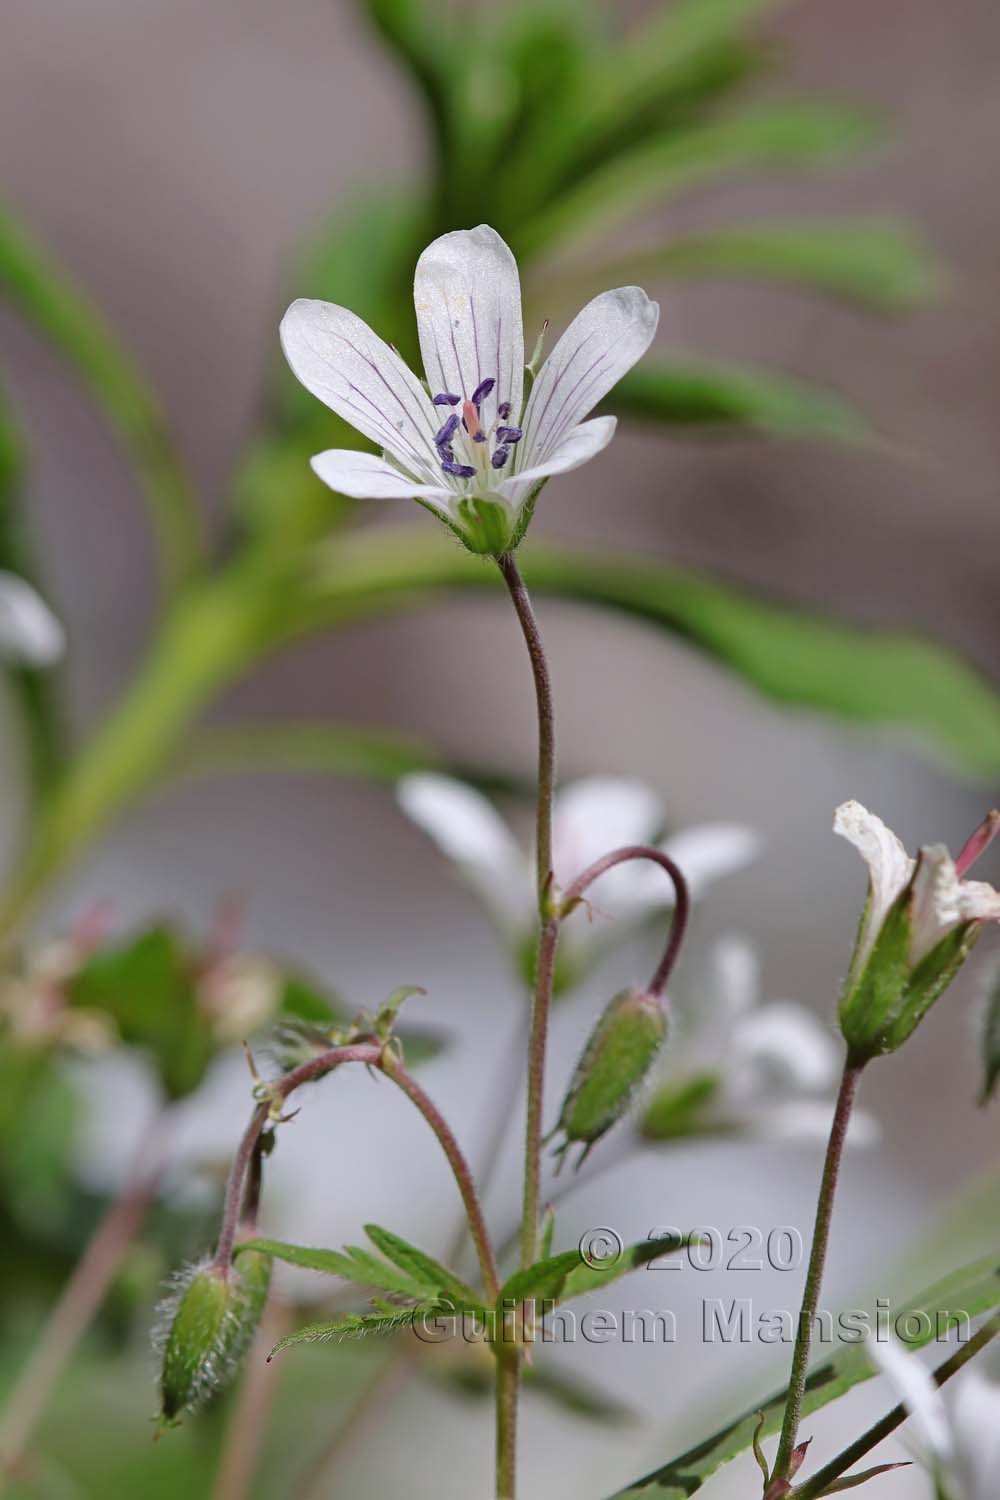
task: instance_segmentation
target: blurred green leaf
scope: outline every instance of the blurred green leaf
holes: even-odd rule
[[[669,632],[736,672],[768,698],[864,724],[906,732],[909,739],[978,774],[995,777],[1000,769],[1000,695],[991,683],[949,650],[916,637],[857,628],[757,597],[709,577],[642,558],[588,553],[531,543],[524,548],[523,570],[532,590],[619,611]],[[332,542],[297,599],[298,616],[285,622],[289,633],[428,602],[439,591],[458,588],[494,592],[504,587],[495,567],[470,555],[429,526],[401,526],[358,533]]]
[[[714,361],[683,361],[652,357],[626,375],[602,405],[615,414],[686,429],[717,432],[723,434],[749,431],[789,438],[822,440],[856,444],[876,441],[865,416],[844,397],[772,371]]]
[[[631,1272],[659,1258],[676,1252],[687,1244],[688,1240],[674,1235],[645,1241],[622,1249],[618,1255],[591,1266],[582,1257],[579,1249],[560,1253],[516,1272],[505,1281],[498,1294],[497,1304],[500,1308],[532,1297],[556,1305],[613,1283]]]
[[[42,797],[62,765],[62,730],[57,689],[57,671],[53,666],[38,669],[20,665],[8,665],[5,670],[19,706],[25,728],[28,769],[32,790],[36,798]],[[25,578],[37,588],[39,581],[18,498],[22,472],[21,452],[15,429],[4,404],[0,400],[0,568]]]
[[[168,926],[154,926],[119,946],[95,952],[68,984],[72,1004],[103,1011],[113,1018],[124,1042],[149,1051],[167,1095],[176,1099],[193,1091],[201,1081],[216,1050],[209,1023],[198,1002],[195,970],[192,957],[179,935]]]
[[[982,1082],[980,1102],[984,1106],[993,1098],[1000,1075],[1000,965],[994,964],[989,974],[980,1023],[980,1043],[979,1048]]]
[[[24,1231],[37,1235],[62,1226],[66,1194],[80,1117],[78,1095],[51,1053],[28,1049],[0,1036],[0,1196],[5,1214]]]
[[[79,293],[39,244],[7,214],[0,210],[0,293],[6,294],[18,311],[45,335],[76,370],[130,452],[153,517],[165,580],[170,586],[192,571],[201,556],[201,526],[194,497],[157,405],[141,373],[93,306]]]
[[[588,279],[596,288],[628,284],[648,285],[662,279],[677,277],[755,277],[796,284],[854,301],[878,311],[900,311],[930,300],[944,285],[943,273],[909,226],[889,221],[803,221],[789,220],[754,224],[693,235],[670,242],[660,248],[612,260],[588,272]]]
[[[556,198],[519,236],[517,250],[533,254],[572,238],[574,253],[595,234],[607,230],[653,201],[660,202],[668,195],[732,171],[812,166],[836,162],[872,141],[878,135],[875,121],[859,112],[831,104],[784,102],[758,105],[720,121],[696,127],[640,145],[588,176],[582,183]]]
[[[618,1492],[611,1500],[633,1500],[636,1495],[658,1500],[688,1500],[724,1465],[751,1447],[755,1432],[762,1438],[777,1432],[781,1424],[787,1392],[782,1390],[657,1470]],[[947,1328],[1000,1306],[1000,1271],[995,1256],[956,1271],[894,1313],[894,1326],[899,1336],[915,1350],[942,1336]],[[862,1342],[842,1343],[836,1351],[815,1364],[808,1376],[802,1414],[805,1418],[876,1374]],[[758,1427],[761,1412],[764,1416],[763,1426]]]

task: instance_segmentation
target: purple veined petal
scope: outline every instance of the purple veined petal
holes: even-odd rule
[[[618,421],[615,417],[607,416],[592,419],[571,430],[548,459],[503,480],[496,488],[495,493],[511,506],[520,506],[541,480],[558,473],[567,472],[584,464],[601,452],[611,442]]]
[[[508,405],[515,413],[520,411],[523,388],[524,349],[519,274],[514,256],[502,238],[490,227],[482,224],[473,230],[452,232],[435,240],[421,255],[415,271],[414,298],[421,352],[428,384],[433,391],[460,392],[466,400],[488,379],[496,382],[481,402],[482,423],[488,431],[495,422],[499,405]]]
[[[288,364],[301,383],[349,424],[425,481],[432,482],[437,464],[433,438],[440,425],[440,416],[422,385],[400,356],[349,310],[321,301],[299,299],[290,306],[281,323],[281,342]]]
[[[429,484],[412,479],[383,458],[362,452],[335,449],[322,452],[311,459],[311,466],[319,478],[337,493],[356,499],[425,499],[446,515],[456,494],[445,483]]]
[[[572,431],[648,350],[656,330],[660,309],[639,287],[625,287],[599,294],[577,315],[542,366],[532,390],[521,424],[525,436],[519,450],[519,461],[525,469],[546,461]]]

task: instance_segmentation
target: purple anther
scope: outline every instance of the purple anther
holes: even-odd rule
[[[481,429],[479,429],[470,435],[472,441],[479,443],[486,441],[486,433]]]
[[[478,408],[487,395],[488,396],[493,389],[496,383],[495,378],[486,378],[480,382],[472,394],[471,399],[472,403]]]
[[[491,464],[494,469],[501,469],[507,461],[510,455],[510,451],[508,447],[501,446],[496,449],[493,454],[491,460]]]
[[[432,398],[432,404],[439,406],[453,406],[458,405],[461,400],[461,396],[448,393],[439,393]]]
[[[471,466],[462,464],[452,461],[444,461],[441,466],[443,471],[448,474],[461,479],[468,479],[475,476],[476,470]]]
[[[511,414],[512,405],[509,401],[505,401],[498,404],[498,415],[501,421],[507,421]]]
[[[449,444],[460,424],[458,414],[452,413],[435,435],[434,442],[439,449]]]
[[[504,426],[497,427],[496,435],[498,442],[506,444],[515,444],[520,441],[523,435],[523,429]]]

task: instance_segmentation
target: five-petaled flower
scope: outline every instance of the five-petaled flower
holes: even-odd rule
[[[840,1008],[841,1029],[856,1063],[896,1049],[902,1044],[957,973],[985,922],[1000,920],[1000,894],[987,883],[965,879],[968,870],[1000,829],[1000,814],[990,813],[954,860],[943,845],[925,846],[914,860],[887,825],[853,800],[837,808],[833,830],[850,841],[861,853],[869,869],[869,891]]]
[[[414,300],[426,386],[397,353],[350,310],[322,301],[299,299],[290,306],[281,324],[282,346],[291,369],[306,388],[382,451],[382,456],[343,449],[325,451],[311,460],[316,474],[335,491],[353,498],[414,498],[441,516],[474,551],[499,553],[516,546],[528,522],[536,495],[547,478],[582,465],[609,444],[617,422],[612,415],[583,420],[648,349],[657,325],[658,308],[638,286],[602,292],[579,313],[536,374],[525,402],[525,364],[519,276],[513,253],[492,227],[482,226],[441,236],[424,250],[415,269]]]
[[[401,779],[397,795],[406,814],[430,835],[482,898],[498,926],[531,969],[534,961],[537,915],[533,863],[488,798],[456,779],[433,773],[417,773]],[[564,886],[613,846],[654,843],[665,821],[657,793],[639,782],[625,777],[591,776],[564,785],[556,795],[553,813],[553,861],[557,885]],[[673,902],[672,886],[652,864],[630,862],[607,871],[593,886],[587,917],[577,914],[563,926],[556,986],[563,989],[593,967],[611,941],[619,941]],[[693,898],[699,899],[716,879],[743,868],[759,854],[760,837],[748,826],[721,822],[695,826],[670,836],[660,845],[681,867]],[[608,934],[607,918],[617,919],[614,936]]]
[[[994,1359],[988,1373],[977,1365],[969,1365],[946,1394],[936,1385],[930,1371],[894,1337],[882,1340],[869,1338],[867,1346],[872,1359],[912,1418],[917,1459],[930,1471],[938,1500],[996,1500],[1000,1479],[1000,1373]]]

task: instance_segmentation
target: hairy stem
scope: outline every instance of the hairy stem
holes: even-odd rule
[[[852,1110],[863,1066],[848,1059],[844,1069],[831,1127],[819,1192],[813,1236],[801,1308],[796,1333],[787,1399],[772,1480],[787,1478],[791,1458],[797,1439],[811,1347],[813,1324],[819,1301],[829,1241],[834,1203],[840,1167]]]
[[[496,1411],[496,1500],[515,1500],[516,1488],[516,1462],[520,1358],[516,1348],[505,1343],[502,1334],[496,1348],[497,1363],[495,1393]]]
[[[621,864],[636,860],[647,860],[657,864],[667,873],[674,887],[676,904],[664,953],[647,987],[650,993],[657,996],[662,994],[678,956],[688,923],[690,911],[690,897],[686,879],[675,861],[663,851],[648,845],[627,845],[602,856],[575,878],[565,891],[559,913],[566,917],[582,899],[590,885],[609,870]]]
[[[909,1412],[901,1403],[895,1407],[813,1476],[790,1492],[794,1500],[816,1500],[849,1469],[886,1438],[907,1419]],[[952,1355],[934,1369],[933,1378],[938,1387],[942,1386],[965,1366],[977,1354],[1000,1334],[1000,1314],[994,1314],[973,1336]]]
[[[0,1484],[14,1473],[61,1374],[101,1304],[143,1222],[158,1187],[163,1163],[157,1158],[151,1166],[148,1159],[152,1151],[158,1157],[157,1144],[163,1122],[161,1116],[154,1124],[140,1148],[139,1160],[123,1192],[110,1207],[71,1274],[0,1417]]]

